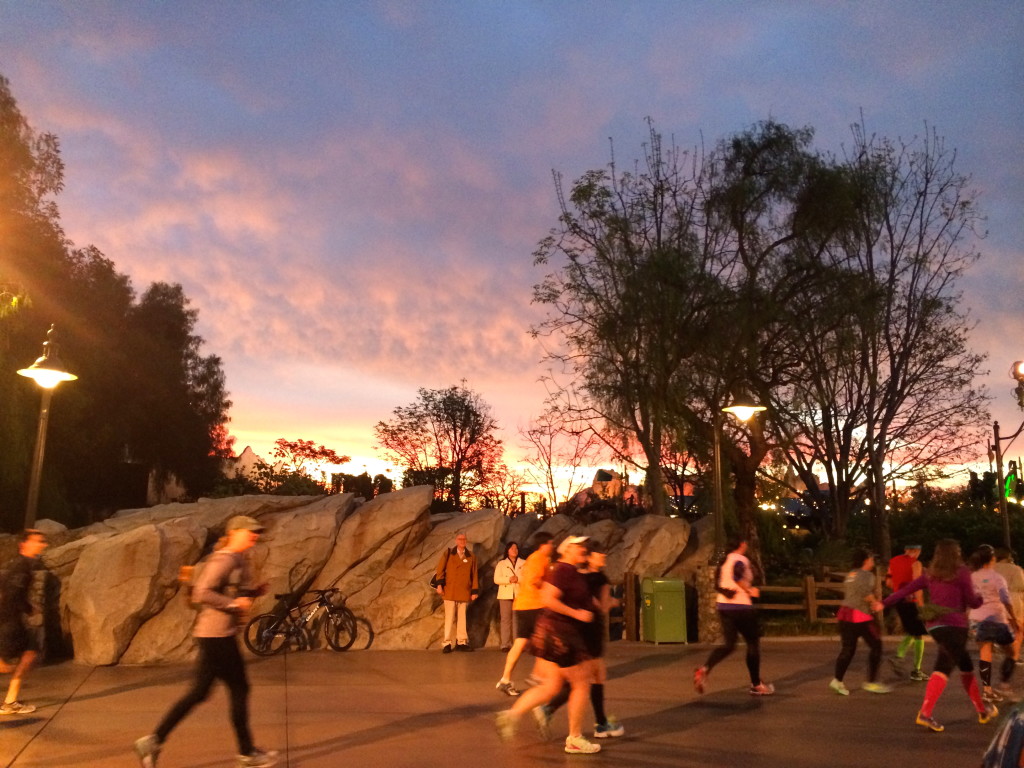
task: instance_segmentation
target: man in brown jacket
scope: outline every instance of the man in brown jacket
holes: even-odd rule
[[[455,546],[443,553],[435,572],[436,590],[443,597],[445,612],[444,638],[442,652],[449,653],[454,649],[461,651],[471,651],[468,638],[466,615],[468,603],[475,600],[478,596],[479,590],[477,560],[467,546],[467,536],[460,532],[455,539]]]

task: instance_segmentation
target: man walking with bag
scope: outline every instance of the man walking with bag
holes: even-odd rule
[[[137,740],[135,750],[143,768],[155,768],[160,751],[169,734],[192,709],[206,699],[215,680],[220,678],[229,688],[231,719],[239,749],[237,764],[240,768],[268,768],[277,762],[277,752],[261,750],[254,745],[249,727],[248,708],[249,684],[236,636],[240,624],[244,624],[253,598],[261,592],[254,583],[244,552],[255,545],[264,529],[257,519],[239,515],[228,520],[226,545],[211,555],[199,575],[193,588],[192,601],[201,605],[193,631],[199,653],[192,687],[167,713],[154,732]]]

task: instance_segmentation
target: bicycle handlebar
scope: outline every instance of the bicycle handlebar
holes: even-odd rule
[[[315,594],[321,597],[335,594],[341,591],[337,588],[332,587],[324,590],[308,590],[300,594],[298,593],[293,593],[275,594],[274,598],[278,600],[291,600],[297,597],[301,597],[306,594]]]

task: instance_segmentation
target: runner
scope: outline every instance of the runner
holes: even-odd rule
[[[996,572],[1003,576],[1007,582],[1014,615],[1019,623],[1013,628],[1015,637],[1013,646],[1014,656],[1017,665],[1024,663],[1021,659],[1021,647],[1024,640],[1024,571],[1014,562],[1013,553],[1007,547],[997,547],[995,551],[997,561],[993,567]]]
[[[882,604],[887,607],[896,604],[907,596],[921,589],[928,589],[930,601],[922,610],[927,630],[939,647],[934,669],[928,680],[923,701],[915,722],[935,732],[941,732],[945,729],[933,716],[934,708],[945,688],[954,666],[960,668],[962,684],[978,714],[978,723],[985,724],[999,713],[995,705],[983,701],[973,671],[973,664],[966,647],[968,634],[966,609],[979,607],[983,602],[973,588],[969,571],[963,564],[959,543],[952,539],[942,539],[936,545],[934,555],[928,568],[921,575],[887,597]]]
[[[30,599],[30,592],[38,559],[48,545],[46,535],[35,529],[27,529],[20,536],[17,556],[9,563],[0,576],[0,673],[13,673],[3,703],[0,707],[0,715],[30,714],[36,710],[36,706],[19,701],[22,683],[35,664],[39,651],[37,634],[27,626],[27,616],[41,610],[41,606],[34,606]],[[6,662],[10,659],[18,659],[13,666]]]
[[[837,616],[842,647],[835,663],[835,675],[829,686],[835,693],[846,696],[850,693],[842,681],[855,654],[858,638],[863,638],[869,647],[868,676],[862,687],[865,691],[882,694],[891,692],[891,687],[876,681],[882,654],[882,646],[877,623],[869,611],[879,602],[874,592],[876,583],[874,572],[875,564],[874,555],[863,549],[856,549],[853,554],[852,563],[853,569],[848,574],[844,582],[844,597]]]
[[[694,688],[699,695],[705,692],[707,679],[712,669],[735,650],[738,635],[742,635],[747,646],[746,663],[750,679],[749,694],[762,696],[775,693],[774,687],[760,678],[760,631],[757,614],[751,599],[759,596],[759,589],[753,586],[753,570],[746,556],[748,543],[742,539],[737,541],[716,574],[716,604],[726,643],[712,650],[705,664],[694,671]]]
[[[590,690],[591,703],[595,716],[594,737],[599,738],[617,737],[624,735],[624,727],[614,718],[606,717],[604,706],[604,687],[607,677],[607,667],[603,657],[608,630],[607,619],[609,611],[620,602],[611,596],[610,583],[603,571],[608,556],[598,545],[592,545],[583,573],[594,601],[595,611],[594,621],[583,627],[584,639],[592,656],[591,666],[592,674]],[[561,691],[549,704],[541,706],[541,712],[535,714],[539,720],[545,719],[549,722],[553,715],[569,698],[571,687],[564,684]]]
[[[254,546],[264,529],[257,519],[246,516],[235,516],[228,521],[226,528],[228,539],[226,546],[210,556],[193,589],[193,600],[202,604],[193,631],[199,653],[192,687],[167,713],[154,732],[137,740],[134,747],[143,768],[155,768],[159,754],[169,734],[194,707],[207,699],[214,681],[219,677],[229,688],[231,719],[239,749],[237,760],[238,768],[268,768],[276,763],[278,752],[260,750],[254,745],[249,727],[248,708],[249,683],[236,637],[239,624],[243,625],[253,597],[259,594],[262,588],[256,588],[243,552]],[[230,594],[233,585],[237,585],[237,594]]]
[[[521,572],[519,587],[513,602],[513,610],[515,633],[515,639],[506,657],[503,673],[495,688],[508,696],[518,696],[520,692],[516,689],[511,681],[511,676],[534,631],[536,621],[543,608],[541,592],[544,576],[551,564],[551,555],[554,549],[551,533],[540,532],[532,536],[536,550],[526,559]]]
[[[921,670],[924,654],[924,636],[927,631],[919,615],[918,607],[923,604],[923,594],[919,591],[894,606],[905,634],[898,647],[895,656],[888,658],[895,673],[902,677],[905,673],[903,659],[912,647],[914,667],[910,674],[910,679],[916,681],[925,681],[929,677]],[[896,591],[922,574],[922,566],[919,560],[922,545],[913,543],[904,545],[904,554],[895,556],[890,560],[887,575],[887,584],[891,590]]]
[[[601,746],[582,737],[582,726],[591,679],[590,658],[580,626],[594,621],[593,603],[584,578],[577,569],[586,561],[587,553],[584,545],[588,537],[570,536],[557,547],[560,559],[546,574],[542,592],[544,611],[538,619],[535,631],[530,643],[531,652],[537,656],[536,669],[541,678],[540,684],[524,692],[507,711],[499,712],[495,719],[500,738],[506,741],[512,739],[518,719],[525,713],[551,701],[566,681],[572,686],[568,704],[569,734],[565,743],[565,752],[572,754],[591,754],[601,751]],[[538,719],[542,734],[546,735],[547,723]]]
[[[982,698],[986,701],[999,702],[1011,694],[1009,681],[1015,666],[1013,646],[1014,638],[1013,628],[1017,623],[1006,581],[994,568],[995,552],[990,545],[981,545],[971,557],[972,581],[975,590],[983,600],[982,606],[971,610],[968,616],[972,633],[979,647],[979,673],[982,683]],[[993,645],[999,645],[1004,655],[1000,670],[1000,684],[998,692],[991,686]]]

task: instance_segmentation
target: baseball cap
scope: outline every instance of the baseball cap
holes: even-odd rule
[[[564,555],[570,545],[583,544],[589,540],[589,536],[569,536],[559,544],[557,551],[559,555]]]
[[[230,531],[242,529],[258,533],[262,533],[265,529],[262,523],[252,517],[243,515],[237,515],[229,519],[225,528],[226,531]]]

